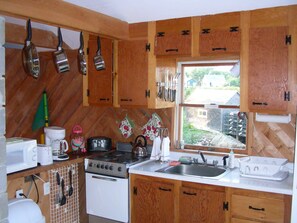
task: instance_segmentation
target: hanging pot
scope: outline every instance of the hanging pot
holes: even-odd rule
[[[31,75],[35,78],[38,78],[40,74],[40,63],[38,53],[36,48],[34,44],[31,42],[32,36],[31,22],[30,19],[27,22],[27,38],[26,38],[24,47],[22,52],[23,62],[24,67],[26,72],[27,73]]]
[[[101,54],[101,47],[100,38],[98,35],[97,39],[97,43],[98,47],[96,54],[94,58],[94,64],[97,71],[104,70],[105,68],[105,63],[103,58]]]
[[[78,52],[78,61],[79,71],[84,75],[86,75],[87,69],[87,67],[84,53],[83,48],[84,50],[84,44],[83,35],[81,31],[80,34],[80,46]]]
[[[66,53],[63,49],[62,47],[63,39],[62,40],[62,35],[60,27],[58,29],[58,43],[57,52],[56,50],[53,54],[54,60],[56,67],[58,73],[62,73],[66,72],[70,70],[70,67]]]

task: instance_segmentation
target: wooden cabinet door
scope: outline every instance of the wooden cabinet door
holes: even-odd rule
[[[288,32],[288,27],[269,27],[267,28],[254,28],[250,29],[249,42],[249,68],[248,84],[249,88],[248,99],[249,107],[250,111],[286,111],[288,102],[287,103],[286,95],[288,95],[288,47],[286,44],[286,36]]]
[[[97,71],[94,65],[93,59],[96,54],[97,50],[97,37],[91,35],[88,44],[89,44],[88,67],[88,82],[89,94],[88,101],[90,105],[108,105],[112,106],[113,102],[112,93],[113,86],[112,88],[113,81],[112,76],[112,62],[113,64],[112,55],[112,49],[113,51],[112,43],[112,39],[100,38],[101,42],[101,53],[103,57],[105,64],[105,70]]]
[[[181,55],[179,56],[191,55],[191,39],[190,30],[189,32],[185,32],[184,34],[166,34],[157,35],[155,38],[155,55],[161,56],[162,55]]]
[[[126,105],[147,106],[146,92],[148,85],[148,54],[146,50],[146,46],[147,42],[144,40],[135,40],[131,41],[119,41],[118,50],[118,95],[120,105]]]
[[[158,182],[154,182],[154,179],[149,180],[141,179],[136,179],[133,188],[133,192],[132,197],[133,201],[132,219],[132,223],[139,223],[137,222],[146,223],[152,223],[150,222],[159,223],[170,223],[174,222],[174,185],[169,183]]]
[[[224,191],[216,190],[212,190],[210,186],[206,189],[198,188],[194,185],[192,186],[182,186],[180,190],[179,209],[179,222],[195,223],[199,222],[200,223],[219,223],[217,222],[224,223],[225,221],[225,215],[223,207],[224,207],[225,195]]]
[[[212,55],[221,54],[240,54],[240,31],[238,30],[234,31],[222,30],[210,30],[209,33],[204,33],[203,31],[200,35],[199,47],[199,51],[201,55],[205,55],[214,54]]]

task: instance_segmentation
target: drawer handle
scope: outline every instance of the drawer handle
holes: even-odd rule
[[[127,102],[131,101],[130,102],[133,100],[131,99],[120,99],[120,101]]]
[[[262,105],[267,106],[269,104],[265,102],[252,102],[253,105]]]
[[[166,49],[166,52],[173,52],[171,51],[175,52],[178,52],[178,49]]]
[[[212,51],[220,51],[221,50],[226,51],[228,49],[226,48],[212,48]]]
[[[249,206],[249,210],[250,209],[258,211],[265,211],[265,208],[255,208],[251,206]]]
[[[196,196],[198,194],[196,193],[192,193],[184,191],[183,190],[183,194],[192,196]]]
[[[171,191],[171,189],[159,187],[159,190],[166,191]]]

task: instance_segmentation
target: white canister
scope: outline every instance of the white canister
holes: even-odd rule
[[[51,146],[42,144],[38,144],[37,147],[37,162],[41,165],[48,165],[53,164],[53,162],[52,151]]]

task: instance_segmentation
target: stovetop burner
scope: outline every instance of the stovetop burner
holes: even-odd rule
[[[114,151],[103,154],[99,154],[91,159],[95,160],[109,162],[115,163],[132,164],[139,161],[143,160],[143,158],[136,157],[132,152],[131,152]]]

